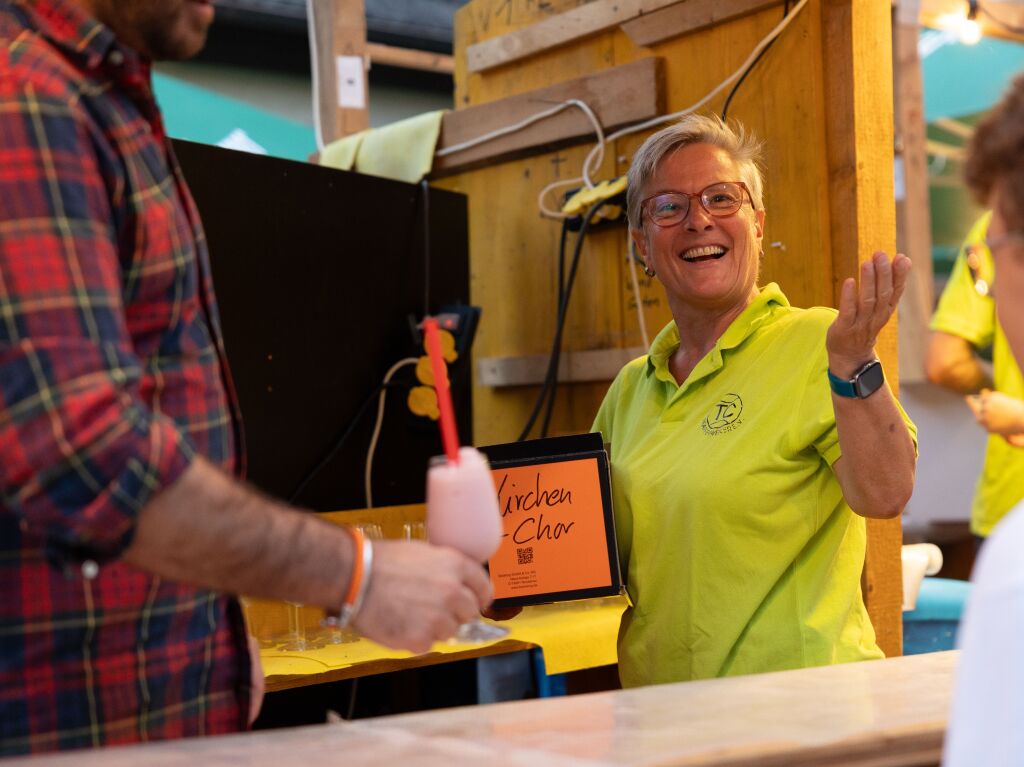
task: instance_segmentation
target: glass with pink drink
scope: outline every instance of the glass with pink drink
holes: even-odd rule
[[[497,496],[488,462],[482,453],[471,447],[460,447],[458,463],[452,463],[444,455],[431,458],[427,476],[427,536],[431,543],[452,547],[483,563],[497,550],[501,542],[502,528]],[[459,627],[454,640],[464,642],[480,642],[501,638],[509,634],[508,629],[483,622],[478,619]]]

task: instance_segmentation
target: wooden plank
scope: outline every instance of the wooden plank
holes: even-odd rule
[[[470,72],[479,72],[516,61],[552,47],[558,46],[602,32],[640,14],[640,0],[595,0],[586,5],[556,15],[524,28],[469,46],[466,52],[467,64]]]
[[[762,675],[751,675],[481,706],[470,706],[213,737],[190,738],[52,754],[12,764],[58,767],[192,767],[199,765],[266,767],[339,763],[371,767],[406,765],[461,767],[536,765],[543,767],[579,767],[583,765],[660,765],[664,767],[920,767],[939,764],[959,653],[943,651],[885,661],[849,663]]]
[[[829,171],[830,236],[835,272],[833,301],[837,302],[843,279],[856,275],[860,264],[880,248],[893,253],[896,235],[893,176],[893,110],[891,42],[891,9],[887,3],[864,3],[857,0],[822,0],[823,52],[828,109],[824,110]],[[864,596],[881,648],[889,656],[902,654],[901,521],[897,520],[868,520],[868,540],[863,582]],[[879,335],[877,348],[890,383],[896,389],[898,374],[896,317]]]
[[[337,99],[335,103],[337,139],[369,128],[368,88],[366,72],[366,24],[364,0],[333,0],[333,50]]]
[[[336,70],[333,55],[333,0],[314,0],[312,9],[313,17],[310,21],[315,35],[317,87],[317,104],[318,128],[325,145],[339,137],[337,122],[337,101]]]
[[[688,0],[645,15],[622,24],[622,28],[637,47],[648,47],[669,39],[710,27],[727,21],[745,16],[771,6],[781,4],[781,0]]]
[[[636,347],[562,352],[557,378],[559,383],[597,381],[606,382],[612,380],[628,362],[647,353],[646,347]],[[507,357],[490,357],[477,360],[476,380],[480,385],[493,387],[530,385],[541,384],[546,377],[550,354]]]
[[[374,43],[368,43],[365,48],[371,63],[408,69],[433,72],[444,74],[452,74],[454,70],[454,61],[451,55]]]
[[[973,127],[956,119],[947,117],[941,117],[932,121],[931,124],[968,142],[973,137],[974,131]],[[920,71],[920,61],[917,62],[918,71]],[[899,61],[902,67],[903,62]]]
[[[661,62],[658,58],[648,57],[631,63],[603,70],[591,75],[508,98],[448,113],[444,116],[439,144],[441,150],[515,123],[569,99],[579,99],[589,105],[605,130],[653,117],[663,112],[664,94]],[[519,131],[451,155],[436,157],[431,175],[436,177],[513,158],[543,152],[575,142],[594,139],[594,128],[581,109],[570,108]]]
[[[933,306],[933,278],[927,141],[923,102],[923,79],[918,50],[919,28],[916,22],[895,24],[893,36],[895,113],[897,160],[902,170],[902,183],[896,193],[897,247],[910,258],[913,264],[906,289],[900,303],[898,325],[900,378],[903,383],[925,382],[925,355],[928,344],[929,324]],[[950,121],[959,127],[967,128],[963,124]]]

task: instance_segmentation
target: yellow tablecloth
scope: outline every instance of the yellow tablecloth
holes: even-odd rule
[[[512,631],[509,638],[542,647],[547,674],[556,674],[617,663],[616,640],[620,618],[625,606],[624,601],[617,600],[592,600],[570,604],[527,608],[513,620],[501,623]],[[301,652],[287,652],[271,648],[260,651],[266,677],[281,676],[310,675],[384,659],[400,659],[414,657],[411,653],[389,649],[365,639],[356,642],[322,647]],[[454,643],[437,643],[430,652],[445,654],[462,652],[480,646]]]

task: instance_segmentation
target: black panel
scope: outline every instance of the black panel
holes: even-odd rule
[[[422,353],[414,344],[408,315],[423,318],[425,302],[433,314],[443,305],[468,302],[467,206],[463,195],[430,188],[427,207],[420,186],[181,141],[174,145],[202,216],[207,235],[227,352],[245,423],[249,480],[272,495],[287,499],[350,424],[395,361]],[[406,405],[407,390],[416,380],[410,365],[395,376],[374,461],[374,505],[422,502],[427,457],[442,452],[436,422],[411,415]],[[317,511],[365,507],[363,483],[364,462],[377,409],[374,396],[336,457],[316,475],[296,501]],[[462,440],[472,442],[468,357],[452,367],[453,395]],[[429,253],[423,242],[423,208],[429,209]],[[430,296],[425,296],[428,269]]]

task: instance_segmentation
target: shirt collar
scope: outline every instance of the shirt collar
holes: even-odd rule
[[[141,82],[148,82],[150,69],[149,62],[133,49],[119,42],[110,28],[95,19],[77,4],[68,0],[13,0],[28,16],[32,26],[40,35],[56,46],[66,51],[83,62],[86,69],[93,70],[105,69],[107,76],[129,86],[137,87]]]
[[[754,299],[729,326],[715,344],[717,350],[732,349],[739,345],[757,329],[772,313],[775,307],[790,307],[788,300],[776,283],[769,283],[760,289],[758,294]],[[649,350],[648,371],[671,377],[668,367],[669,360],[680,344],[680,336],[675,321],[670,321],[655,338]]]

